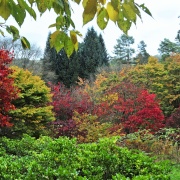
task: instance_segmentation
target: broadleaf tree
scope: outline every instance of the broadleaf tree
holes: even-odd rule
[[[21,36],[19,32],[18,28],[13,25],[6,24],[6,21],[12,16],[20,28],[26,19],[28,13],[35,21],[38,14],[43,15],[47,11],[53,10],[57,16],[54,24],[49,25],[55,29],[51,36],[51,47],[53,47],[58,51],[64,48],[69,57],[78,46],[77,40],[77,36],[81,34],[76,30],[75,24],[72,19],[74,9],[72,7],[72,3],[75,3],[79,5],[82,4],[84,9],[82,14],[83,20],[83,25],[85,25],[96,17],[97,21],[97,24],[102,30],[105,29],[109,21],[113,21],[114,23],[118,25],[119,29],[126,33],[127,33],[133,23],[136,24],[137,18],[138,17],[142,19],[140,10],[144,11],[148,15],[152,16],[152,15],[148,8],[143,4],[139,4],[134,1],[136,0],[126,0],[122,1],[118,0],[109,0],[105,1],[99,0],[61,0],[63,1],[55,0],[48,1],[40,0],[16,0],[18,1],[10,0],[0,0],[0,17],[4,19],[5,23],[0,21],[0,34],[4,36],[4,31],[6,31],[12,35],[14,40],[21,39],[22,46],[25,48],[29,48],[30,44],[26,37]]]

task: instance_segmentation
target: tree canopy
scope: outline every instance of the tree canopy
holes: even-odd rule
[[[116,56],[115,58],[119,61],[123,61],[125,63],[130,63],[130,61],[132,58],[132,56],[135,52],[135,50],[131,47],[134,43],[134,38],[132,36],[128,36],[125,34],[124,34],[120,36],[118,40],[117,38],[117,43],[114,47],[114,53]]]
[[[84,9],[82,14],[83,20],[83,26],[95,18],[100,29],[105,29],[110,19],[125,33],[127,33],[133,23],[136,24],[137,18],[138,17],[142,19],[140,10],[142,10],[149,15],[152,16],[148,8],[143,4],[139,4],[135,2],[135,0],[79,0],[27,0],[16,0],[18,1],[10,0],[0,0],[0,16],[6,21],[12,16],[19,26],[23,24],[26,19],[26,15],[29,14],[35,21],[38,14],[42,15],[48,10],[53,10],[57,16],[54,24],[50,24],[49,28],[55,27],[55,31],[51,35],[51,42],[50,40],[51,47],[54,47],[59,52],[63,47],[68,56],[69,56],[76,50],[78,49],[78,43],[77,36],[81,35],[79,31],[77,31],[74,23],[72,19],[72,14],[73,10],[70,4],[73,3],[82,4]],[[7,25],[6,22],[0,22],[0,34],[4,36],[4,30],[11,34],[12,34],[14,40],[20,39],[23,47],[28,48],[30,47],[30,43],[25,37],[21,37],[18,28],[13,25]]]

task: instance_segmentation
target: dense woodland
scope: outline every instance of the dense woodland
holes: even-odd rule
[[[179,167],[180,139],[180,44],[179,31],[175,37],[174,43],[166,38],[160,42],[157,56],[151,56],[146,50],[146,43],[142,40],[138,45],[138,51],[133,50],[134,38],[124,34],[120,36],[114,48],[114,57],[109,57],[102,35],[97,33],[92,26],[87,32],[85,37],[78,50],[68,57],[64,49],[57,51],[50,47],[51,33],[48,34],[44,52],[35,44],[28,50],[23,49],[19,41],[12,43],[11,39],[1,38],[0,44],[0,90],[0,179],[93,179],[97,180],[104,179],[124,180],[129,179],[139,180],[143,179],[178,179],[180,175],[176,172]]]

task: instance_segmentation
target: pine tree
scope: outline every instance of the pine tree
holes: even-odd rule
[[[179,29],[175,38],[175,40],[179,45],[180,43],[180,31]]]
[[[173,53],[179,53],[180,51],[180,49],[177,43],[173,42],[166,38],[160,43],[158,50],[160,53],[162,57],[161,60],[163,61]]]
[[[46,44],[46,47],[44,52],[43,67],[43,73],[42,78],[47,82],[49,81],[55,84],[56,84],[59,82],[63,83],[68,88],[73,85],[78,81],[79,69],[79,65],[77,57],[77,53],[73,53],[70,58],[68,58],[63,48],[61,51],[57,53],[55,49],[50,47],[50,36],[51,34],[49,33]]]
[[[139,46],[138,44],[138,49],[139,53],[138,53],[137,57],[136,57],[139,62],[139,64],[143,64],[148,62],[148,59],[150,55],[147,53],[146,48],[147,46],[144,41],[140,41]]]
[[[99,66],[100,66],[107,65],[105,66],[109,65],[109,58],[106,47],[105,46],[104,40],[101,34],[99,36],[99,40],[101,48],[100,51],[101,49],[101,61],[99,62]]]
[[[117,61],[121,61],[123,63],[130,63],[130,62],[132,59],[132,55],[134,54],[135,50],[132,48],[131,47],[132,44],[134,44],[134,38],[132,36],[128,36],[124,34],[123,35],[122,34],[118,40],[117,38],[117,43],[114,47],[114,54],[116,55],[115,58]]]
[[[99,37],[98,34],[97,34],[93,27],[89,29],[88,29],[87,33],[84,39],[84,41],[80,46],[79,53],[80,61],[80,65],[82,69],[80,69],[80,77],[83,78],[88,79],[90,76],[95,74],[97,67],[99,67],[103,65],[107,65],[108,63],[108,58],[107,51],[105,47],[104,41],[101,35]]]
[[[57,79],[56,78],[56,83],[61,82],[68,88],[69,88],[73,85],[75,85],[78,80],[79,72],[79,67],[80,67],[79,63],[78,56],[77,52],[75,52],[68,58],[66,53],[65,52],[63,48],[57,55],[57,57],[55,67],[55,72]]]
[[[42,62],[42,78],[45,82],[49,82],[49,81],[53,83],[56,81],[55,70],[56,65],[55,67],[56,62],[55,64],[57,57],[57,53],[55,49],[50,47],[50,39],[51,33],[49,33],[47,38],[46,45],[44,53],[44,56]]]

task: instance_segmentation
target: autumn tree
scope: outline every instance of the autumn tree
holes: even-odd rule
[[[77,135],[75,131],[76,131],[76,123],[73,119],[73,116],[74,112],[81,114],[84,113],[90,113],[92,109],[92,103],[90,97],[87,93],[83,92],[80,87],[75,87],[72,89],[66,88],[64,84],[60,83],[56,85],[50,84],[52,96],[52,100],[51,105],[53,106],[53,110],[55,114],[56,120],[57,121],[52,122],[55,131],[54,133],[56,137],[63,136],[73,137],[73,136]]]
[[[97,116],[98,122],[103,123],[109,122],[111,125],[109,132],[117,132],[119,129],[119,134],[122,133],[122,129],[126,133],[134,132],[143,129],[150,129],[152,133],[156,131],[160,128],[164,127],[164,116],[160,107],[159,101],[156,99],[156,95],[154,93],[150,93],[147,89],[142,86],[138,84],[136,85],[125,78],[126,73],[122,72],[116,73],[118,72],[104,72],[106,73],[99,74],[96,79],[91,86],[87,85],[85,86],[85,90],[89,93],[95,104],[92,114]]]
[[[16,87],[14,85],[14,80],[12,77],[8,77],[14,72],[7,66],[12,62],[13,58],[13,54],[6,50],[2,49],[0,49],[0,134],[3,133],[3,127],[9,127],[13,125],[11,121],[11,118],[8,113],[10,110],[14,110],[15,108],[15,107],[12,103],[12,101],[16,99],[18,97],[17,95],[18,91]]]
[[[179,99],[180,95],[179,84],[179,74],[180,70],[179,55],[177,54],[178,55],[173,55],[169,57],[170,58],[163,63],[159,62],[158,63],[158,59],[154,57],[149,57],[148,62],[147,64],[139,65],[136,66],[127,71],[125,77],[127,79],[139,86],[143,86],[147,89],[148,89],[150,93],[152,93],[156,94],[158,99],[160,100],[160,104],[162,109],[165,116],[169,116],[173,111],[174,109],[179,107]]]
[[[132,36],[128,36],[124,34],[123,35],[122,34],[118,40],[117,38],[117,43],[114,47],[114,52],[116,61],[119,61],[123,63],[127,63],[126,64],[131,62],[132,60],[132,55],[133,55],[135,51],[131,46],[133,43],[134,45],[134,38]]]
[[[9,0],[7,1],[0,1],[0,15],[5,21],[9,19],[11,15],[20,27],[24,22],[28,13],[35,21],[38,14],[42,15],[48,10],[53,10],[57,16],[54,24],[52,24],[48,27],[55,27],[55,32],[52,33],[51,38],[51,47],[54,47],[58,53],[64,46],[64,48],[69,57],[78,47],[77,35],[81,34],[75,30],[75,25],[72,19],[74,9],[72,7],[72,3],[82,4],[84,9],[83,14],[83,25],[85,25],[96,17],[97,21],[97,24],[101,30],[105,29],[109,21],[110,20],[117,24],[119,28],[125,33],[130,29],[132,23],[136,24],[137,18],[138,16],[141,20],[141,14],[140,10],[142,10],[148,14],[148,15],[152,16],[150,12],[147,7],[143,4],[139,4],[134,2],[134,0],[117,1],[113,1],[91,0],[84,1],[80,0],[68,0],[61,3],[57,0],[48,1],[48,3],[44,3],[44,1],[35,0],[33,1],[28,1],[24,0],[18,1]],[[7,25],[6,23],[1,23],[0,28],[0,34],[4,35],[3,27],[8,33],[12,34],[14,40],[20,39],[22,44],[25,49],[30,47],[28,40],[24,37],[20,36],[19,30],[15,26],[11,25]]]
[[[45,84],[45,82],[41,80],[39,76],[34,76],[27,70],[23,70],[23,69],[16,66],[12,67],[13,72],[14,73],[10,76],[15,79],[14,84],[20,91],[18,94],[18,98],[17,99],[13,101],[13,105],[17,108],[8,112],[12,118],[11,122],[15,125],[9,129],[8,128],[8,132],[7,136],[14,138],[21,137],[23,133],[24,133],[28,134],[37,138],[41,135],[47,135],[51,133],[50,122],[54,121],[54,115],[52,111],[52,106],[48,105],[51,101],[51,97],[50,90]]]

